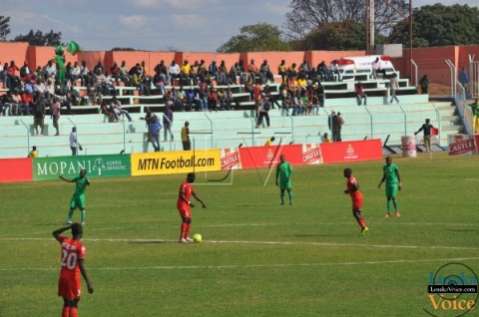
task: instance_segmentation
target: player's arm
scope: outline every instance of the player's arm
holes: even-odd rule
[[[276,178],[275,183],[277,187],[279,185],[278,181],[280,172],[279,165],[278,163],[278,166],[276,168]]]
[[[195,199],[197,201],[201,203],[202,204],[202,208],[206,208],[206,205],[200,198],[196,193],[195,191],[192,191],[192,195]]]
[[[62,175],[60,175],[59,178],[64,181],[69,183],[73,183],[75,181],[72,179],[68,179],[66,178]]]
[[[416,135],[425,129],[425,126],[423,125],[422,124],[421,128],[414,133]]]
[[[378,183],[378,188],[381,188],[382,184],[384,183],[386,178],[386,174],[384,173],[383,172],[383,176],[379,184]]]
[[[79,265],[81,274],[85,280],[87,285],[88,291],[91,295],[94,292],[93,285],[89,277],[85,268],[84,261],[84,259],[79,259]]]
[[[70,225],[63,227],[56,230],[52,232],[53,237],[57,240],[57,241],[62,242],[61,238],[60,238],[62,233],[70,229],[71,229],[71,225]]]
[[[397,176],[399,183],[399,187],[398,187],[400,191],[402,189],[402,185],[400,176],[398,168],[397,170],[396,168],[395,172]]]

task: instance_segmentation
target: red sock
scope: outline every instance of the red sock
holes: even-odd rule
[[[70,310],[70,317],[78,317],[78,308],[76,307],[72,307]]]
[[[367,225],[365,220],[362,216],[359,220],[360,225],[363,229],[367,227]]]
[[[62,317],[70,317],[70,307],[66,306],[64,306],[62,312]]]
[[[190,229],[190,224],[186,224],[186,226],[184,238],[187,239],[185,238],[189,237]]]
[[[186,223],[182,223],[180,229],[181,227],[180,234],[180,239],[184,239],[186,236],[187,225]]]

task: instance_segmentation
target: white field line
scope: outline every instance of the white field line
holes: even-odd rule
[[[464,250],[479,251],[479,247],[457,246],[447,246],[435,245],[431,246],[423,245],[406,245],[384,244],[349,243],[324,242],[304,241],[265,241],[243,240],[208,240],[203,243],[212,244],[226,244],[249,245],[260,245],[283,246],[305,246],[328,247],[354,247],[367,248],[400,249],[427,249],[450,250]],[[177,240],[157,239],[152,239],[140,238],[136,239],[122,238],[86,238],[82,241],[95,242],[126,243],[177,243]],[[53,238],[17,237],[2,237],[0,241],[54,241]]]
[[[306,263],[263,264],[242,264],[220,265],[171,265],[149,266],[104,267],[89,267],[88,271],[121,271],[130,270],[134,271],[149,270],[202,270],[207,269],[211,270],[224,269],[243,269],[266,268],[277,268],[300,267],[317,267],[340,266],[374,265],[389,264],[408,264],[423,263],[446,262],[457,262],[473,260],[479,260],[479,257],[462,257],[460,258],[446,258],[424,259],[401,259],[389,260],[367,261],[341,262]],[[59,267],[0,267],[0,271],[58,271]]]

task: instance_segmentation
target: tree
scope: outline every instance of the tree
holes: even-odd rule
[[[10,32],[10,17],[2,16],[0,16],[0,40],[6,40],[6,39]]]
[[[312,31],[319,29],[325,23],[351,21],[361,22],[365,21],[366,13],[366,0],[291,0],[291,10],[286,16],[287,21],[286,26],[289,32],[289,36],[296,39],[301,38]],[[375,2],[375,20],[376,32],[380,34],[387,34],[396,23],[407,15],[408,10],[408,6],[405,0],[381,0]]]
[[[322,26],[306,35],[303,40],[299,40],[296,48],[300,50],[356,50],[365,48],[365,40],[364,24],[352,21],[347,21],[343,22],[339,22],[323,23]]]
[[[430,6],[425,6],[415,9],[413,13],[413,46],[420,47],[471,44],[475,44],[479,42],[479,9],[475,7],[470,7],[467,5],[461,5],[445,6],[441,4],[437,4]],[[399,43],[409,46],[409,21],[406,19],[396,25],[393,29],[388,39],[390,42]]]
[[[23,35],[19,35],[14,38],[14,41],[22,41],[27,42],[31,45],[40,46],[54,46],[65,45],[62,42],[62,32],[54,32],[52,29],[49,33],[44,33],[39,30],[36,31],[30,30],[27,34]]]
[[[236,52],[259,51],[268,51],[272,50],[277,51],[285,51],[290,49],[289,44],[282,37],[283,35],[279,28],[273,25],[266,23],[259,23],[253,25],[243,26],[240,30],[240,34],[234,36],[219,48],[218,47],[218,52]]]

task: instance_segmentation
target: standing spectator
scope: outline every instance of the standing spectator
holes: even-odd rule
[[[381,71],[381,67],[380,69],[381,63],[379,56],[372,64],[372,74],[374,79],[377,79],[378,77],[378,75]]]
[[[149,140],[152,144],[156,153],[160,151],[160,145],[159,136],[161,128],[161,125],[158,118],[155,114],[152,114],[149,119],[148,122]]]
[[[332,135],[332,140],[335,141],[336,139],[335,131],[336,131],[335,125],[336,121],[336,112],[334,111],[332,111],[328,118],[328,126],[330,131]]]
[[[34,111],[34,127],[36,135],[43,134],[44,128],[44,121],[46,105],[46,101],[44,97],[40,95],[37,95]],[[40,127],[40,131],[39,133],[39,129]]]
[[[390,79],[390,92],[391,98],[390,103],[393,103],[393,100],[397,100],[396,101],[399,105],[399,100],[396,94],[396,93],[399,88],[399,84],[397,78],[397,73],[394,73]]]
[[[55,136],[59,136],[59,122],[61,105],[59,99],[55,97],[54,101],[51,106],[51,116],[53,121],[53,125],[56,130],[56,132]]]
[[[286,83],[287,75],[287,68],[285,60],[282,60],[279,66],[278,67],[278,73],[281,77],[281,83],[284,84]]]
[[[77,156],[80,149],[80,151],[82,150],[82,146],[80,144],[78,140],[77,130],[76,127],[73,127],[69,137],[70,148],[72,152],[72,156]]]
[[[363,84],[361,82],[357,82],[355,86],[356,96],[358,104],[360,107],[362,104],[363,99],[364,100],[364,104],[366,107],[367,103],[367,98],[366,93],[365,93]]]
[[[261,104],[260,108],[259,106],[258,116],[256,128],[258,128],[263,125],[263,121],[264,119],[266,120],[266,124],[269,129],[270,125],[270,122],[269,111],[271,108],[271,103],[269,99],[268,98],[264,98],[262,103]]]
[[[165,143],[167,140],[167,136],[169,133],[170,137],[170,140],[173,141],[174,137],[171,128],[172,128],[173,120],[173,111],[170,106],[166,106],[165,109],[162,120],[163,121],[164,133],[164,139]]]
[[[187,120],[184,124],[184,126],[181,130],[181,136],[183,148],[184,151],[188,151],[191,150],[190,132],[189,127],[189,123]]]
[[[342,117],[340,112],[339,111],[335,117],[334,116],[333,123],[333,132],[334,138],[333,136],[333,141],[337,142],[341,142],[342,141],[341,130],[342,132],[342,127],[344,124],[344,120]]]
[[[424,94],[428,94],[429,80],[427,75],[422,75],[424,76],[420,79],[419,84],[421,88],[421,93]]]
[[[459,82],[462,84],[465,89],[466,93],[466,99],[470,98],[469,97],[469,81],[470,81],[468,73],[466,72],[464,68],[461,68],[461,69],[458,75]]]
[[[434,126],[430,123],[430,119],[426,119],[424,124],[421,126],[419,130],[415,132],[415,136],[416,135],[422,131],[423,133],[423,137],[424,145],[426,149],[426,152],[431,152],[431,138],[433,131],[434,130],[435,130]]]

